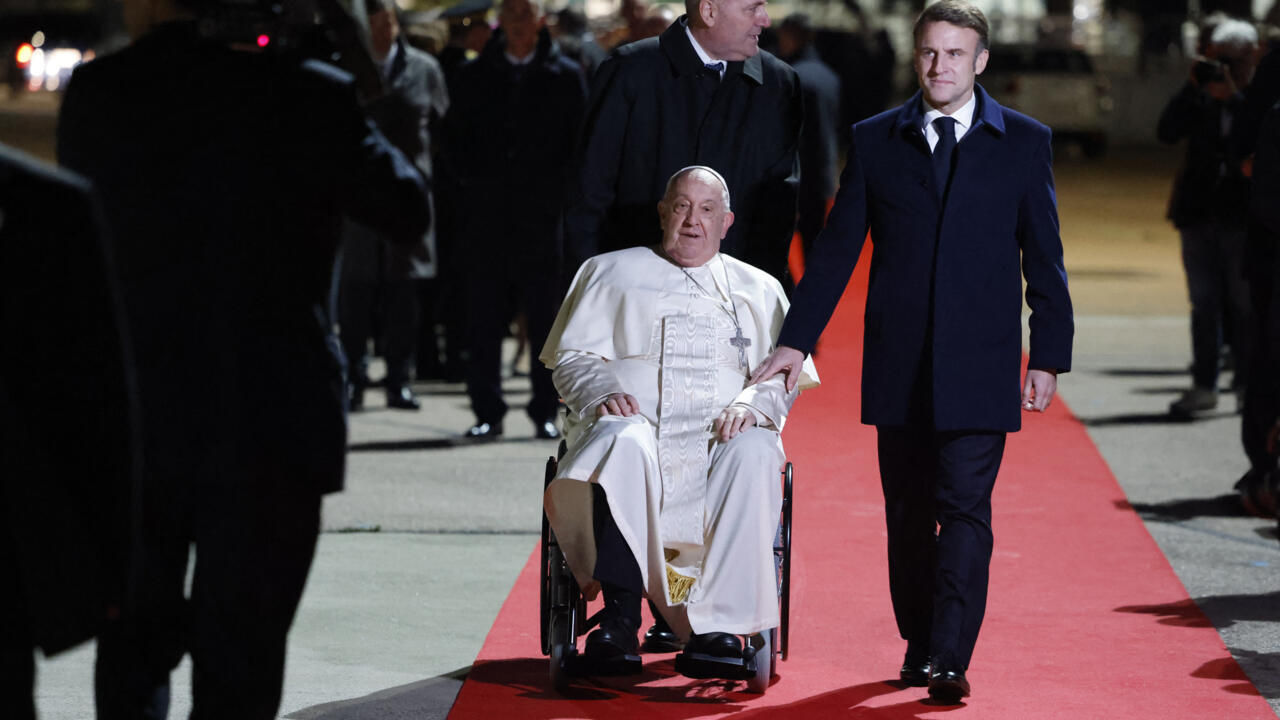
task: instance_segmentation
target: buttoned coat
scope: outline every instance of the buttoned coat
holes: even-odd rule
[[[798,176],[797,150],[803,115],[801,88],[795,71],[765,50],[744,61],[729,62],[722,80],[705,67],[688,39],[683,15],[659,36],[621,46],[596,70],[577,152],[565,221],[566,251],[570,272],[593,254],[660,242],[661,232],[655,209],[670,176],[683,167],[698,164],[715,168],[727,179],[735,221],[722,243],[721,250],[780,279],[787,277],[786,261],[795,222]]]
[[[920,92],[901,106],[856,124],[846,165],[827,226],[817,240],[777,344],[811,352],[841,296],[870,231],[873,245],[866,309],[861,421],[878,426],[906,425],[918,371],[931,356],[932,419],[937,430],[1013,431],[1020,428],[1022,278],[1030,311],[1030,368],[1069,371],[1073,324],[1056,209],[1049,129],[1039,122],[999,105],[978,85],[974,123],[956,146],[949,190],[940,203],[936,190],[930,149],[922,130],[923,114]]]

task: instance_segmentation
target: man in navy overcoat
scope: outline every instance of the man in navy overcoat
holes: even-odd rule
[[[1056,390],[1056,374],[1069,370],[1073,327],[1053,186],[1049,129],[1035,120],[999,106],[974,80],[987,63],[987,23],[981,12],[965,2],[943,0],[926,8],[915,26],[915,63],[921,91],[900,107],[857,124],[832,213],[815,246],[774,352],[752,376],[757,381],[785,369],[793,386],[804,354],[811,352],[843,292],[869,230],[874,242],[866,311],[861,421],[876,426],[889,541],[890,588],[899,631],[908,644],[901,677],[907,684],[928,686],[931,697],[953,703],[971,692],[965,675],[984,613],[992,542],[990,498],[1008,433],[1020,428],[1020,410],[1044,412]],[[1030,315],[1030,368],[1020,386],[1022,281],[1025,277]]]

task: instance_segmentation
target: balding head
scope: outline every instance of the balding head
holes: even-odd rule
[[[717,171],[705,166],[690,166],[680,170],[669,179],[664,196],[658,207],[663,230],[662,252],[675,263],[684,267],[698,267],[712,259],[719,250],[720,244],[735,218],[730,210],[730,196],[726,181]]]

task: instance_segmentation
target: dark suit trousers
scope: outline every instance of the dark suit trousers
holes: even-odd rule
[[[891,595],[899,631],[915,653],[927,647],[931,658],[948,667],[967,669],[984,615],[993,538],[991,526],[991,495],[1005,445],[1004,432],[939,432],[926,425],[878,428],[878,452],[886,512]]]
[[[17,588],[22,587],[15,550],[18,540],[5,528],[0,528],[0,576],[7,580],[6,592],[0,593],[0,717],[13,720],[35,720],[36,716],[33,694],[35,689],[35,648],[30,633],[25,602]]]
[[[537,359],[554,321],[561,290],[554,264],[531,262],[524,265],[498,257],[471,261],[467,276],[467,325],[469,360],[466,373],[467,389],[473,410],[478,422],[501,423],[508,407],[503,398],[501,383],[501,346],[515,309],[525,311],[531,360],[530,373],[532,397],[525,410],[537,423],[554,418],[559,398],[548,369]]]
[[[280,704],[287,635],[312,562],[319,525],[320,493],[293,480],[293,462],[266,461],[234,478],[191,483],[174,476],[168,484],[152,483],[145,501],[144,546],[136,616],[107,629],[99,639],[95,679],[98,720],[165,718],[169,702],[169,675],[186,651],[193,659],[193,720],[232,718],[252,720],[275,718]],[[184,584],[192,544],[196,551],[191,597],[185,597]]]
[[[419,302],[414,281],[408,278],[387,279],[379,284],[355,281],[342,283],[339,295],[339,317],[342,345],[350,366],[350,380],[359,387],[367,385],[367,340],[372,337],[380,337],[382,353],[386,361],[386,385],[390,393],[410,382],[415,364],[415,351],[418,338]]]

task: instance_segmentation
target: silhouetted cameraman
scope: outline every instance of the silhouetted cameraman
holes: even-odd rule
[[[111,627],[99,640],[96,685],[99,718],[162,718],[167,714],[169,673],[188,650],[193,658],[193,718],[274,718],[279,707],[286,639],[314,554],[322,495],[342,488],[346,434],[342,361],[329,313],[329,295],[343,212],[403,243],[421,239],[430,218],[421,174],[365,119],[350,75],[327,65],[272,50],[292,39],[272,32],[271,18],[240,28],[239,5],[208,0],[124,0],[125,19],[136,40],[130,47],[77,68],[65,95],[58,131],[59,160],[97,183],[116,248],[126,315],[132,329],[143,429],[143,521],[137,611]],[[196,549],[191,597],[184,594],[190,546]]]
[[[1235,387],[1242,387],[1247,382],[1253,332],[1248,291],[1242,273],[1247,221],[1248,184],[1233,154],[1231,128],[1241,113],[1243,98],[1240,91],[1249,84],[1253,71],[1258,34],[1251,24],[1238,20],[1224,20],[1205,30],[1209,36],[1204,55],[1192,65],[1187,84],[1168,102],[1159,119],[1157,135],[1167,145],[1186,139],[1185,159],[1174,184],[1168,215],[1180,232],[1182,257],[1192,306],[1191,315],[1193,387],[1170,405],[1171,415],[1186,417],[1217,407],[1219,358],[1224,332],[1224,297],[1233,337],[1232,346],[1236,360]]]

